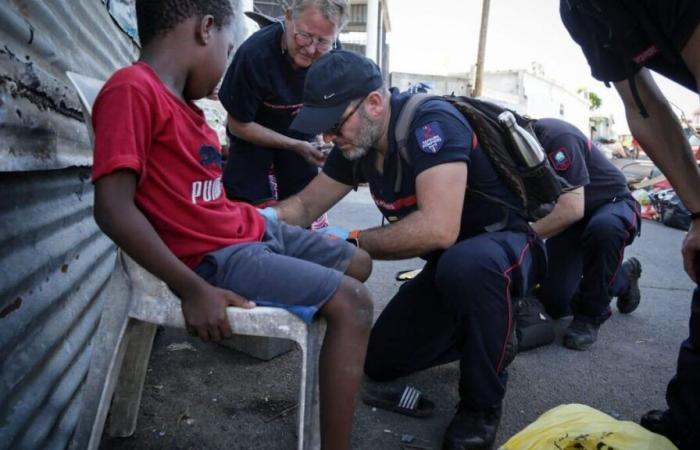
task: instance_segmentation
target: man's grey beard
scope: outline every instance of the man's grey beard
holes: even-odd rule
[[[354,146],[349,150],[343,151],[342,153],[345,158],[352,161],[362,158],[368,152],[368,148]]]
[[[380,135],[381,125],[370,120],[364,110],[360,109],[358,113],[362,121],[362,125],[358,132],[359,137],[350,150],[343,151],[342,153],[345,158],[352,161],[359,159],[366,155],[368,151],[375,143],[378,139]]]

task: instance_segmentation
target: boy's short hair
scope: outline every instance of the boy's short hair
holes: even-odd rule
[[[229,0],[137,0],[135,5],[139,38],[142,47],[146,45],[155,37],[172,29],[180,23],[192,17],[201,17],[212,14],[215,24],[220,27],[227,23],[234,14]]]
[[[310,7],[318,9],[325,18],[332,23],[335,24],[338,31],[342,30],[349,20],[349,6],[347,0],[294,0],[291,5],[290,8],[293,17],[297,18],[302,11]]]

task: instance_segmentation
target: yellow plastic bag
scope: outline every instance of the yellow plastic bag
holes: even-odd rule
[[[543,414],[534,422],[508,440],[499,450],[678,450],[667,438],[649,431],[637,424],[629,421],[620,421],[586,405],[576,404],[570,404],[557,406]]]

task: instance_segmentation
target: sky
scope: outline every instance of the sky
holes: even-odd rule
[[[536,62],[543,66],[545,76],[572,90],[585,87],[599,95],[603,101],[600,113],[614,115],[617,133],[627,132],[624,110],[615,90],[592,78],[589,67],[580,48],[571,38],[561,22],[559,14],[559,0],[491,0],[484,70],[526,69]],[[482,0],[388,0],[391,29],[390,42],[390,71],[444,75],[469,72],[476,59],[481,16]],[[700,106],[698,95],[659,76],[655,76],[659,85],[671,103],[678,106],[688,116]]]

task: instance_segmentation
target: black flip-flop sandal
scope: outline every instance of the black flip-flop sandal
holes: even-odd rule
[[[428,417],[433,415],[435,406],[433,402],[423,397],[421,391],[411,386],[405,386],[403,390],[370,388],[363,391],[362,400],[365,404],[382,409],[413,417]]]

